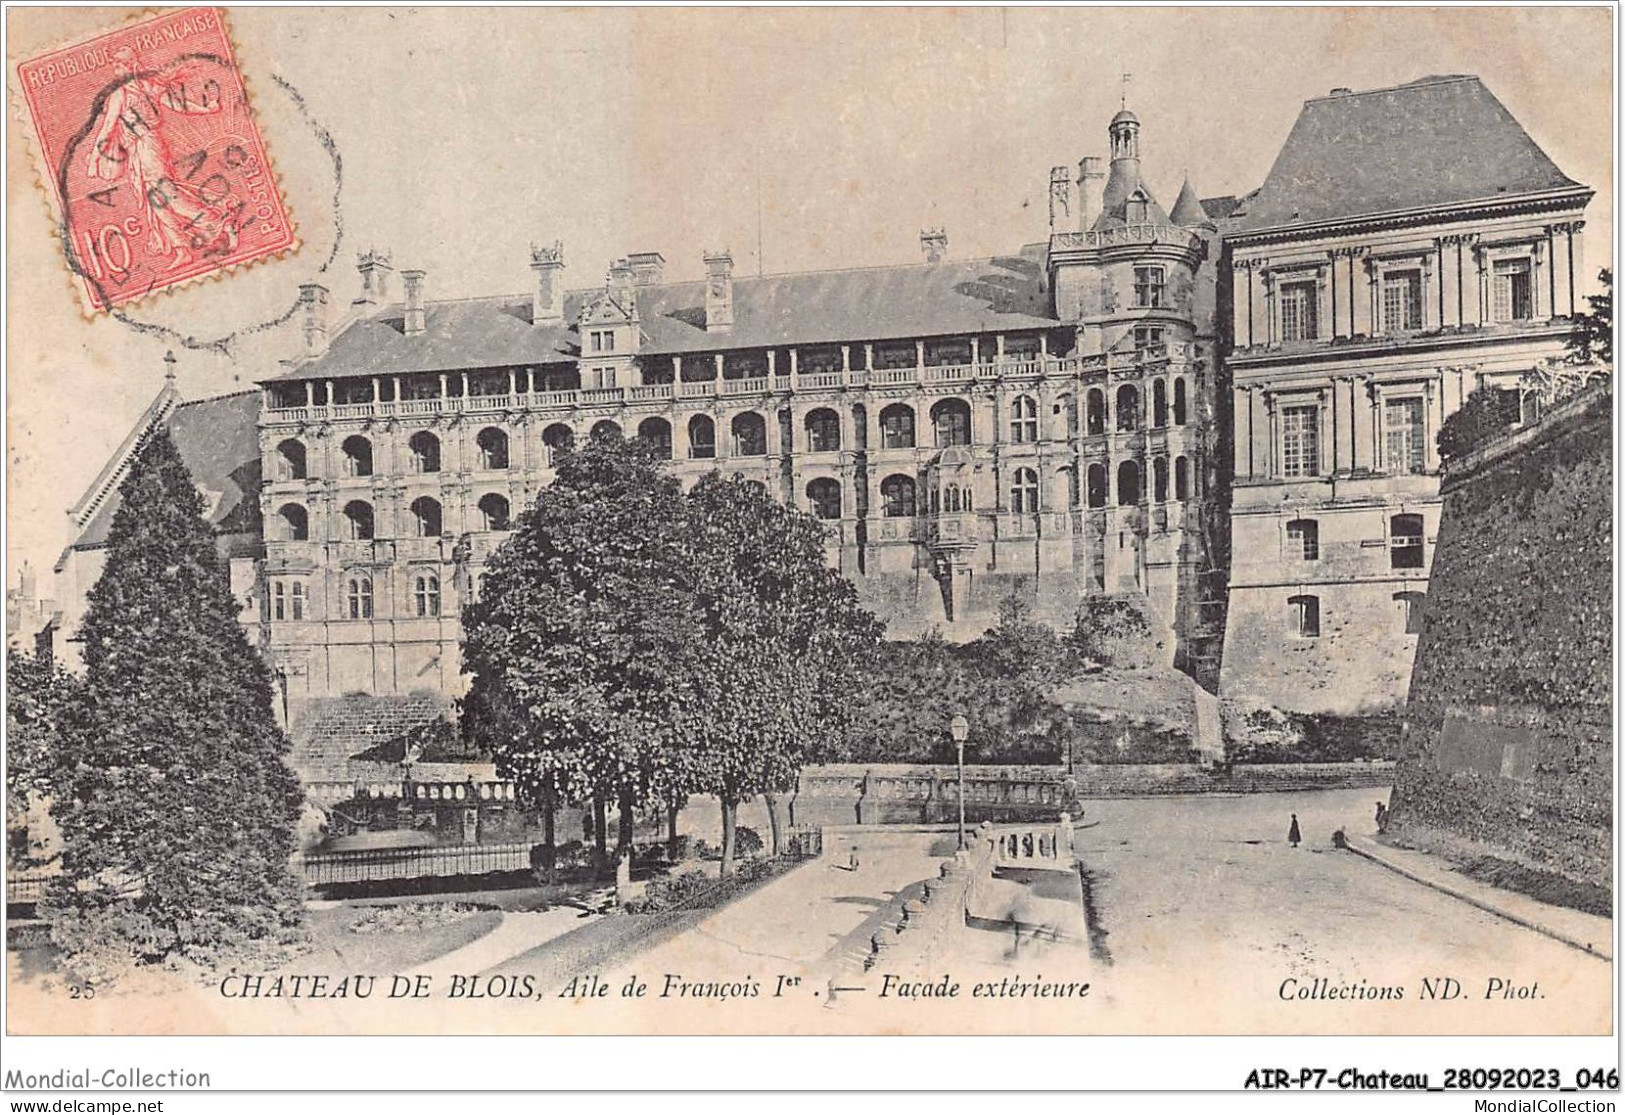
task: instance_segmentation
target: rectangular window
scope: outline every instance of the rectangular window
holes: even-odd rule
[[[1133,333],[1134,345],[1136,352],[1145,352],[1149,350],[1160,349],[1164,344],[1164,328],[1155,326],[1136,326]]]
[[[1317,285],[1314,281],[1282,283],[1278,296],[1279,308],[1280,339],[1284,342],[1309,340],[1318,337],[1318,294]]]
[[[1310,477],[1318,475],[1319,453],[1318,437],[1319,431],[1319,408],[1315,406],[1293,406],[1282,409],[1282,474],[1287,477]]]
[[[597,389],[610,389],[616,387],[616,367],[601,367],[594,369],[594,384]]]
[[[279,621],[285,619],[285,590],[283,582],[277,581],[272,583],[272,619]]]
[[[1527,259],[1502,261],[1495,263],[1493,278],[1493,313],[1495,321],[1502,322],[1528,320],[1533,317],[1531,271],[1530,263]]]
[[[1318,521],[1299,519],[1287,523],[1288,557],[1308,561],[1317,561],[1319,557],[1318,532]]]
[[[304,619],[305,589],[303,582],[296,581],[291,584],[291,618],[296,621]]]
[[[1382,307],[1384,332],[1393,333],[1419,330],[1423,327],[1422,294],[1422,282],[1420,269],[1387,272],[1382,279]]]
[[[1423,400],[1419,397],[1388,399],[1384,401],[1385,467],[1391,473],[1422,473],[1426,468]]]
[[[1421,569],[1425,568],[1424,523],[1422,516],[1415,514],[1400,514],[1392,517],[1390,524],[1390,545],[1391,567],[1395,569]]]
[[[1135,306],[1139,308],[1157,308],[1163,305],[1165,278],[1165,270],[1160,267],[1135,267],[1134,275]]]

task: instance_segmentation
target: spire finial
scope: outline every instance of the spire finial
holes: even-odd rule
[[[166,365],[165,378],[172,382],[176,379],[176,373],[175,368],[177,360],[173,350],[167,350],[164,359]]]
[[[1120,107],[1126,110],[1127,93],[1132,74],[1124,71],[1121,75],[1121,102]]]

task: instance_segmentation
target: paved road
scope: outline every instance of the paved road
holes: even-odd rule
[[[1098,980],[1104,1012],[1128,1028],[1173,1032],[1395,1032],[1514,1033],[1607,1032],[1611,1011],[1611,965],[1331,847],[1332,830],[1374,831],[1374,806],[1382,791],[1356,791],[1091,802],[1079,851],[1094,879],[1094,898],[1112,962]],[[1281,993],[1315,992],[1318,978],[1323,988],[1396,987],[1403,1000],[1281,999]],[[1453,1001],[1420,1001],[1422,979],[1455,978],[1463,996]],[[1529,999],[1484,998],[1492,980],[1528,990]],[[1284,840],[1295,811],[1305,842],[1295,850]]]
[[[860,1011],[822,1012],[819,1019],[795,1018],[779,1004],[740,1002],[700,1012],[676,1027],[666,1011],[645,1015],[662,1029],[776,1029],[808,1022],[837,1030],[890,1025],[962,1031],[999,1028],[1112,1033],[1513,1033],[1606,1032],[1611,1010],[1611,966],[1330,846],[1332,830],[1370,831],[1378,790],[1240,796],[1204,796],[1092,802],[1079,841],[1105,951],[1081,973],[1077,962],[1052,953],[1025,954],[1018,966],[1027,977],[1090,979],[1092,996],[1082,1003],[1014,1003],[995,1013],[897,1009],[875,1016],[873,999]],[[831,949],[859,939],[882,899],[935,872],[934,837],[898,835],[882,846],[871,839],[857,875],[815,863],[705,920],[696,930],[628,963],[617,976],[680,973],[687,981],[796,972],[818,977]],[[957,974],[976,979],[1004,944],[968,950]],[[1457,981],[1458,998],[1422,1001],[1422,979]],[[1294,849],[1285,840],[1294,811],[1305,841]],[[1484,997],[1494,982],[1529,998]]]

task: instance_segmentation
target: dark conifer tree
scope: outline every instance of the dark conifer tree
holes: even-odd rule
[[[63,734],[68,753],[53,810],[62,833],[64,874],[46,903],[55,939],[69,957],[117,945],[139,962],[156,962],[177,955],[208,963],[252,942],[268,943],[298,923],[301,892],[288,864],[303,793],[286,760],[290,742],[274,720],[270,674],[246,638],[194,483],[167,432],[159,430],[138,451],[111,527],[104,573],[90,592],[82,632],[86,671],[80,700]]]

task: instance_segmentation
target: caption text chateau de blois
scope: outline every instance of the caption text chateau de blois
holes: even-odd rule
[[[1306,712],[1360,714],[1404,702],[1439,518],[1439,425],[1479,386],[1518,391],[1525,374],[1562,355],[1585,282],[1581,217],[1593,191],[1567,178],[1476,77],[1455,75],[1308,100],[1261,187],[1242,197],[1200,198],[1189,180],[1167,208],[1140,176],[1156,131],[1126,109],[1109,121],[1107,153],[1048,171],[1049,238],[989,259],[955,259],[943,229],[925,230],[913,265],[745,277],[725,250],[705,254],[703,281],[667,282],[659,251],[638,251],[571,282],[565,245],[533,246],[523,296],[431,298],[432,278],[372,251],[359,257],[359,291],[303,287],[302,352],[256,390],[186,403],[170,381],[72,514],[76,536],[57,566],[60,606],[45,633],[70,661],[87,591],[99,574],[120,483],[145,432],[165,424],[206,497],[247,629],[276,672],[288,714],[353,693],[443,707],[462,690],[458,615],[515,515],[549,482],[558,450],[605,427],[654,443],[686,484],[714,468],[740,473],[828,524],[827,554],[896,637],[980,634],[1012,593],[1060,628],[1090,594],[1144,594],[1164,624],[1173,663],[1222,696]]]

